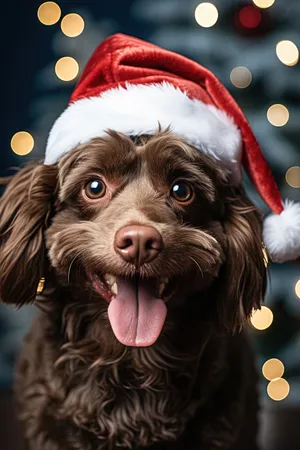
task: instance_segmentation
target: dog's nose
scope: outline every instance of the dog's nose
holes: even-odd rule
[[[115,236],[114,246],[117,253],[127,262],[133,263],[138,267],[155,259],[161,251],[163,247],[163,242],[161,234],[153,227],[149,226],[135,225],[126,226],[118,230]]]

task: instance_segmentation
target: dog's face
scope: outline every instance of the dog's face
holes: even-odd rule
[[[212,310],[214,319],[227,330],[234,331],[260,302],[263,295],[265,272],[262,250],[260,217],[239,188],[228,188],[227,175],[212,158],[204,155],[168,132],[134,140],[111,131],[107,137],[97,139],[70,152],[55,166],[40,165],[20,171],[8,185],[0,204],[0,237],[2,244],[0,255],[0,268],[2,272],[0,291],[4,301],[20,303],[32,301],[45,259],[61,286],[70,286],[83,300],[87,295],[106,308],[109,323],[117,339],[126,346],[150,346],[157,340],[164,326],[169,309],[183,307],[194,302],[212,302],[203,306],[203,310]],[[19,277],[14,287],[10,286],[14,275]],[[17,188],[19,193],[19,199],[14,198]],[[23,263],[18,259],[22,255]]]
[[[183,302],[189,294],[200,291],[207,287],[217,275],[224,258],[225,239],[221,224],[222,208],[217,185],[221,183],[221,173],[199,156],[199,152],[184,145],[182,141],[169,135],[158,136],[136,145],[128,138],[113,134],[109,138],[96,140],[63,159],[59,165],[60,181],[59,201],[60,208],[46,234],[46,240],[50,262],[65,283],[81,280],[80,285],[84,285],[86,290],[94,291],[107,303],[109,321],[116,336],[121,343],[132,346],[149,346],[157,340],[165,321],[167,309]]]

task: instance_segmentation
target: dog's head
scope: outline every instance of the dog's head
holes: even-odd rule
[[[0,294],[3,301],[20,305],[34,301],[39,278],[51,272],[62,289],[70,287],[82,302],[87,296],[105,307],[114,334],[121,343],[132,346],[148,346],[154,343],[161,333],[169,309],[197,305],[204,317],[219,329],[234,332],[260,303],[264,293],[265,279],[260,216],[246,197],[241,187],[230,187],[225,172],[216,161],[200,152],[169,132],[158,132],[155,136],[132,139],[111,131],[106,137],[96,139],[71,151],[56,165],[33,164],[21,170],[9,180],[4,194],[0,201]]]

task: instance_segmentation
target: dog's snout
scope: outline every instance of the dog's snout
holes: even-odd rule
[[[115,236],[114,246],[117,253],[127,262],[133,263],[138,267],[155,259],[161,251],[163,247],[163,240],[161,234],[152,226],[132,225],[130,226],[126,226],[118,230]]]

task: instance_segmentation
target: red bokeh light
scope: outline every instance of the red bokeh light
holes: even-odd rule
[[[242,25],[246,28],[256,28],[260,23],[262,19],[262,15],[260,10],[257,8],[253,6],[245,6],[240,10],[239,15],[239,20]]]

